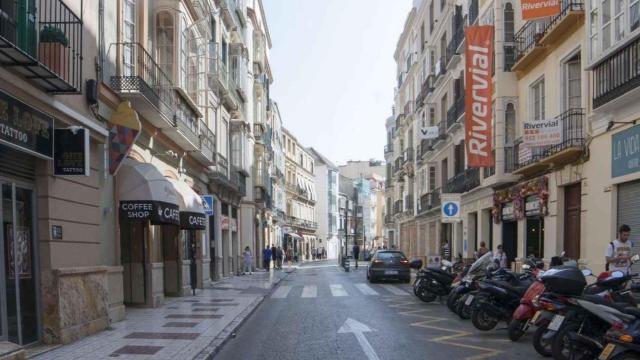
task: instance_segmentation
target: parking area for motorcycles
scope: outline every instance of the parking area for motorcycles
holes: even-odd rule
[[[444,303],[444,297],[442,304],[437,300],[432,303],[425,303],[413,297],[400,298],[396,297],[383,297],[382,299],[392,311],[401,316],[406,317],[410,326],[423,332],[425,341],[435,343],[446,347],[445,357],[449,359],[464,359],[468,360],[491,359],[511,359],[521,356],[526,359],[545,359],[536,353],[531,344],[531,339],[534,329],[530,329],[526,335],[517,342],[511,342],[507,336],[506,323],[499,324],[496,330],[485,332],[480,331],[474,328],[470,320],[462,320],[455,314],[450,312]]]

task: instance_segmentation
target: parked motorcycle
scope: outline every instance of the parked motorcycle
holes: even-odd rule
[[[487,267],[492,264],[492,254],[489,252],[479,258],[469,267],[460,280],[452,283],[452,288],[447,300],[447,305],[451,311],[464,318],[458,310],[466,300],[466,295],[472,291],[476,290],[475,283],[478,279],[485,276]]]
[[[450,270],[453,266],[453,264],[446,260],[442,260],[442,266],[439,268],[426,268],[422,269],[417,273],[414,285],[414,294],[423,301],[428,303],[434,301],[439,296],[445,296],[449,294],[451,288],[451,284],[455,277]]]
[[[627,327],[623,329],[613,326],[605,335],[605,340],[607,343],[599,354],[598,359],[601,360],[623,360],[640,359],[640,316],[636,315],[636,319]]]

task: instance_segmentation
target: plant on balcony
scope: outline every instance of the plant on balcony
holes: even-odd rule
[[[64,32],[60,28],[53,26],[44,26],[40,32],[39,53],[39,61],[52,71],[64,79],[66,79],[69,60],[68,38]]]

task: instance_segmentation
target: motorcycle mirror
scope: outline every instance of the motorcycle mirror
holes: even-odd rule
[[[592,275],[592,271],[589,269],[584,269],[582,270],[581,270],[583,275],[586,277],[587,276],[588,276]]]
[[[442,260],[441,262],[444,266],[449,267],[453,266],[452,265],[452,263],[450,261],[446,260]]]
[[[611,276],[615,278],[619,278],[624,277],[625,274],[623,272],[619,271],[615,271],[613,272],[612,272]]]
[[[630,260],[632,261],[630,262],[636,262],[640,260],[640,255],[636,254],[637,255],[632,256]]]
[[[560,255],[560,257],[564,257],[566,253],[565,251],[562,251]]]
[[[532,267],[531,266],[527,264],[523,264],[525,265],[522,265],[522,267],[524,270],[528,270]]]
[[[447,266],[442,266],[441,269],[442,270],[444,271],[447,270]]]

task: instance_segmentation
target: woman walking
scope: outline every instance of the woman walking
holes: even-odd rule
[[[244,251],[243,256],[243,260],[244,268],[243,275],[247,273],[248,272],[251,276],[252,274],[252,254],[250,250],[249,246],[247,246]]]

